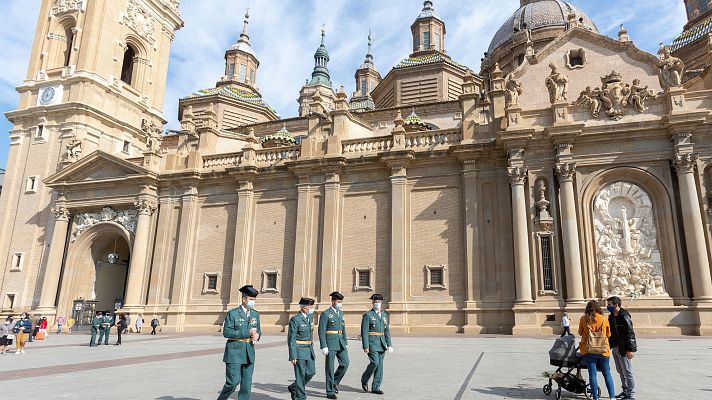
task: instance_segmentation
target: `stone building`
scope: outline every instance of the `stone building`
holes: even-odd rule
[[[256,88],[260,61],[249,40],[247,14],[241,38],[225,52],[225,73],[212,88],[199,90],[179,100],[181,131],[163,134],[162,104],[171,39],[183,23],[176,0],[43,0],[27,80],[21,84],[19,109],[6,114],[14,124],[6,182],[0,202],[0,291],[3,313],[31,310],[40,315],[69,315],[79,299],[95,301],[97,307],[158,316],[167,330],[218,330],[225,312],[239,303],[238,287],[251,282],[261,293],[258,302],[265,331],[282,331],[301,296],[315,297],[322,309],[334,289],[346,294],[347,324],[356,326],[372,292],[384,293],[394,331],[537,334],[557,332],[561,312],[580,313],[586,300],[619,294],[636,316],[636,329],[651,334],[712,334],[712,207],[712,132],[706,34],[662,47],[657,57],[637,48],[622,26],[617,38],[602,36],[586,13],[563,0],[525,0],[495,34],[478,72],[455,61],[446,52],[446,23],[427,0],[411,26],[412,53],[381,77],[369,44],[364,63],[356,68],[353,96],[331,86],[327,34],[316,49],[314,72],[298,95],[298,117],[281,119]],[[701,9],[691,13],[685,35],[709,14]]]

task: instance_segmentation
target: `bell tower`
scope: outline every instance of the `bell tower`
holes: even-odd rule
[[[142,157],[147,147],[147,135],[142,129],[142,120],[160,127],[164,124],[163,112],[170,48],[176,31],[183,26],[178,0],[42,0],[26,78],[17,88],[19,99],[17,109],[5,114],[12,124],[5,182],[0,200],[0,305],[3,309],[28,310],[37,305],[55,217],[51,211],[57,194],[43,185],[43,179],[84,156],[98,150],[123,158]]]

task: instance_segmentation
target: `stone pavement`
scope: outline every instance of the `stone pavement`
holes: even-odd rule
[[[124,335],[124,346],[87,347],[88,334],[52,335],[47,341],[30,343],[25,354],[0,356],[0,392],[7,394],[22,393],[22,398],[89,400],[134,399],[179,400],[215,399],[224,379],[224,365],[221,361],[224,340],[218,335]],[[548,352],[553,338],[517,338],[505,336],[473,336],[449,335],[445,337],[400,336],[394,338],[395,353],[387,355],[384,385],[385,397],[361,392],[359,378],[368,361],[357,341],[350,341],[351,366],[340,388],[339,399],[444,399],[448,400],[499,399],[554,399],[544,395],[541,389],[546,380],[541,373],[556,369],[548,365]],[[712,399],[712,338],[670,338],[640,339],[640,351],[635,360],[639,391],[638,399],[647,400],[668,399],[693,400]],[[284,336],[263,337],[258,346],[252,400],[290,399],[286,387],[293,377],[292,368],[288,362]],[[309,398],[325,398],[324,387],[323,356],[317,352],[317,374],[308,387]],[[564,398],[584,398],[565,393]],[[111,344],[117,337],[112,334]]]

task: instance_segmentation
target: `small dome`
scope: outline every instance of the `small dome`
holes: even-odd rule
[[[527,1],[522,1],[522,6],[502,25],[493,38],[488,49],[488,53],[491,54],[502,45],[512,40],[515,32],[528,28],[532,31],[541,28],[555,26],[566,27],[568,23],[568,16],[572,13],[576,14],[577,18],[582,19],[582,26],[587,29],[597,32],[599,31],[593,21],[582,11],[567,1],[561,0],[531,0]]]
[[[253,49],[251,47],[249,43],[243,41],[239,41],[229,47],[228,51],[240,51],[251,55],[257,58],[257,56]]]
[[[287,129],[284,123],[283,126],[279,131],[274,134],[262,137],[261,140],[263,148],[270,148],[296,145],[296,140]]]

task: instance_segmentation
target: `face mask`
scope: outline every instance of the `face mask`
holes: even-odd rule
[[[375,302],[374,307],[376,310],[380,310],[381,308],[381,303],[376,303]]]
[[[247,303],[247,307],[251,309],[253,309],[256,303],[256,301],[254,300],[248,300]]]
[[[613,313],[615,310],[615,306],[608,306],[607,309],[610,313]]]
[[[335,307],[338,311],[339,310],[342,308],[342,303],[336,303]]]
[[[312,315],[314,313],[314,309],[313,308],[309,308],[311,309],[308,309],[308,315]]]

